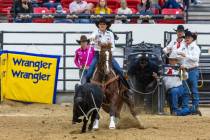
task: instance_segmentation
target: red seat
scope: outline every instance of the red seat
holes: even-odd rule
[[[141,0],[127,0],[127,5],[130,9],[131,8],[137,9],[137,5],[141,3]]]
[[[165,15],[172,15],[183,14],[183,11],[180,9],[169,9],[165,8],[161,10],[163,11],[161,13]]]
[[[185,23],[184,19],[170,19],[168,20],[164,19],[162,20],[157,20],[157,23],[166,24],[184,24]],[[181,14],[182,16],[183,12],[181,9],[165,9],[167,8],[161,10],[163,11],[161,13],[164,15],[176,15]]]
[[[56,8],[52,7],[49,9],[51,13],[56,13]]]
[[[120,5],[119,0],[107,0],[107,4],[108,8],[109,8],[113,11],[115,11],[118,7],[119,9]]]
[[[97,7],[98,1],[99,0],[86,0],[87,3],[93,3],[95,7],[96,5]]]
[[[72,0],[61,0],[61,3],[62,7],[67,8],[69,8],[69,4],[74,1]]]
[[[165,1],[166,0],[158,0],[158,3],[160,6],[161,7],[164,5]]]
[[[48,14],[53,13],[49,10],[47,9],[49,8],[44,7],[36,7],[33,9],[35,14]],[[53,23],[54,20],[53,19],[49,19],[35,18],[37,19],[33,19],[33,23]]]

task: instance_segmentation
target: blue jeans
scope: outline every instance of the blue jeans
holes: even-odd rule
[[[95,55],[87,72],[85,76],[86,80],[89,82],[91,77],[92,77],[97,64],[99,59],[99,51],[98,53],[96,50]],[[126,80],[123,75],[123,72],[117,61],[113,58],[112,59],[112,65],[114,70],[120,77],[120,78],[125,86],[129,87],[129,86]]]
[[[47,9],[53,8],[57,8],[58,5],[60,5],[60,3],[56,3],[46,2],[48,3],[43,3],[43,6],[49,8]]]
[[[190,110],[188,106],[188,96],[189,95],[185,94],[183,85],[169,89],[168,94],[169,92],[169,101],[171,106],[172,112],[176,113],[177,116],[184,116],[190,114],[191,114]],[[181,100],[181,108],[178,107],[179,100]]]
[[[32,23],[32,19],[28,18],[30,19],[22,19],[16,18],[15,21],[15,23]]]
[[[76,19],[75,18],[74,23],[90,23],[92,22],[88,19]]]
[[[177,0],[170,0],[166,1],[163,7],[164,8],[181,8],[181,6],[179,5],[180,4],[175,1]]]
[[[190,88],[190,91],[192,95],[192,104],[193,108],[197,108],[199,104],[199,98],[198,89],[198,85],[199,73],[198,68],[195,68],[195,69],[188,71],[188,76],[189,74],[188,80],[187,78],[186,82],[188,85],[188,87],[186,85],[184,86],[185,88],[185,93],[186,91],[189,95],[189,90]],[[188,88],[189,87],[189,89]]]

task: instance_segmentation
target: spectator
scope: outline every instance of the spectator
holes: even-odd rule
[[[48,9],[52,8],[56,8],[60,3],[60,0],[43,0],[43,6],[48,8]]]
[[[112,13],[111,9],[107,7],[107,1],[105,0],[99,0],[97,7],[95,9],[95,14],[111,14]]]
[[[177,8],[183,9],[184,8],[183,5],[183,1],[181,0],[166,0],[162,8],[170,8],[179,9]]]
[[[69,7],[70,13],[75,14],[85,14],[90,12],[88,8],[88,5],[86,1],[80,0],[75,0],[71,3],[70,3]],[[74,22],[77,23],[90,23],[90,20],[88,19],[75,19]]]
[[[54,23],[73,23],[73,21],[69,19],[56,19],[55,18]],[[67,12],[63,10],[62,5],[58,5],[57,8],[56,13],[58,14],[62,14]]]
[[[81,80],[84,74],[85,75],[87,73],[87,69],[88,69],[93,59],[94,55],[94,48],[89,45],[90,39],[89,41],[85,35],[82,35],[80,38],[80,40],[77,40],[78,43],[81,47],[80,48],[76,50],[75,55],[75,57],[74,62],[76,66],[80,69],[79,72],[79,76]]]
[[[126,0],[121,0],[121,7],[117,9],[117,14],[132,14],[132,10],[131,9],[127,7],[127,3]],[[123,20],[116,20],[115,23],[127,23],[131,20],[125,19]]]
[[[28,0],[20,0],[16,1],[11,9],[11,12],[12,14],[15,18],[15,22],[20,23],[29,23],[33,21],[31,19],[18,16],[19,13],[33,13],[33,8],[31,2]]]
[[[170,76],[176,73],[175,71],[179,71],[171,68],[169,68],[166,74],[169,76],[165,76],[163,79],[168,96],[169,101],[168,99],[170,105],[171,111],[172,114],[178,116],[183,116],[191,114],[191,112],[188,106],[189,97],[187,96],[189,95],[184,92],[184,86],[183,86],[181,78],[176,76]],[[176,52],[172,52],[169,58],[169,64],[172,66],[178,66],[179,58]],[[188,75],[186,71],[184,71],[184,75],[187,80]],[[181,108],[179,108],[179,104],[181,101]],[[156,73],[154,76],[156,77]]]
[[[196,43],[197,35],[196,35],[189,31],[188,30],[185,34],[185,40],[186,44],[182,51],[180,51],[177,53],[183,57],[182,66],[182,67],[186,68],[189,74],[189,78],[188,79],[185,83],[185,92],[189,94],[192,93],[192,110],[193,114],[197,114],[201,115],[201,113],[199,110],[199,97],[198,88],[199,72],[198,67],[199,65],[200,49]]]
[[[161,9],[159,5],[157,4],[159,3],[152,3],[152,0],[142,0],[142,3],[141,3],[137,5],[138,13],[144,15],[151,15],[155,14],[154,10],[156,9],[160,10]]]

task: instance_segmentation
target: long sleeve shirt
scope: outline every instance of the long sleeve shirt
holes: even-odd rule
[[[180,52],[182,52],[187,56],[182,58],[184,59],[181,62],[181,64],[185,67],[189,69],[189,68],[198,67],[199,65],[199,59],[201,51],[199,47],[197,45],[195,41],[193,42],[189,45],[185,45],[182,51]]]
[[[176,41],[178,40],[173,40],[163,49],[164,53],[168,54],[174,51],[180,51],[185,47],[185,43],[184,39],[180,42]]]
[[[91,41],[93,38],[94,42],[94,45],[95,43],[94,47],[96,51],[100,51],[101,50],[100,45],[100,43],[104,43],[106,44],[111,43],[112,45],[112,52],[115,48],[115,42],[113,33],[109,31],[105,31],[105,33],[104,33],[99,30],[94,31],[89,37]]]
[[[174,76],[165,76],[163,79],[166,90],[166,91],[172,88],[174,88],[182,85],[182,81],[181,78],[176,76],[177,77]],[[178,74],[177,73],[178,71],[171,68],[169,68],[167,72],[168,75]],[[188,78],[188,73],[186,72],[184,72],[182,76],[186,76],[184,77]]]
[[[69,7],[70,13],[73,13],[80,14],[76,11],[81,10],[83,10],[82,14],[83,13],[84,13],[87,8],[87,2],[86,1],[82,1],[79,3],[75,2],[77,1],[72,1],[74,2],[70,3]]]
[[[76,50],[75,55],[74,62],[77,67],[81,69],[82,68],[84,67],[86,62],[87,62],[86,67],[89,67],[93,59],[94,55],[94,48],[90,46],[89,46],[85,49],[80,48]],[[88,53],[89,51],[89,55],[88,57]]]

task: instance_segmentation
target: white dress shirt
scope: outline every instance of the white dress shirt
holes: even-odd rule
[[[70,13],[74,13],[78,10],[82,10],[87,9],[87,2],[86,1],[82,1],[79,3],[76,2],[76,1],[72,1],[74,2],[70,3],[69,7]]]
[[[163,50],[165,54],[168,54],[174,51],[180,51],[185,47],[185,43],[184,39],[180,42],[180,46],[181,47],[177,48],[178,43],[177,40],[172,40]]]
[[[185,45],[181,52],[183,52],[186,56],[187,57],[183,57],[183,61],[182,59],[181,64],[185,67],[189,69],[190,68],[198,67],[199,65],[199,59],[201,51],[199,47],[196,43],[196,41],[193,42],[189,45],[187,45],[189,46]]]
[[[107,43],[105,44],[111,43],[112,45],[112,52],[115,48],[115,42],[113,33],[110,31],[105,31],[105,33],[101,32],[99,29],[95,31],[90,35],[89,39],[94,41],[94,45],[95,43],[94,47],[96,51],[100,51],[101,50],[100,45],[100,43]]]
[[[182,81],[180,77],[170,76],[165,76],[163,79],[166,90],[167,91],[172,88],[178,87],[182,85]],[[187,80],[188,78],[188,74],[189,73],[185,72],[184,71],[183,76],[185,76]]]

